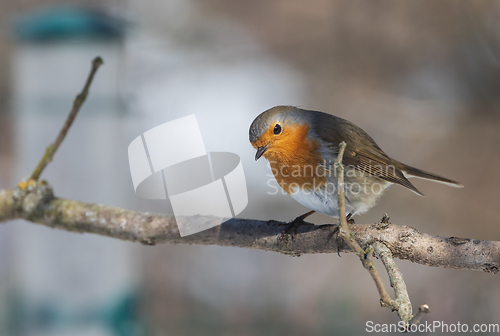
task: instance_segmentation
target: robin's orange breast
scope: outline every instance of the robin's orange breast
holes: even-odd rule
[[[285,130],[282,138],[274,143],[264,155],[269,162],[274,176],[280,186],[288,193],[292,193],[295,188],[306,189],[316,189],[326,184],[327,178],[327,173],[322,165],[324,161],[319,150],[321,146],[318,140],[308,138],[309,124],[298,125],[288,126]]]

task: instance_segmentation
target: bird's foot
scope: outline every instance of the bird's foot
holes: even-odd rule
[[[334,227],[333,228],[332,232],[329,233],[327,237],[327,244],[334,236],[337,238],[339,230],[339,225],[337,224],[325,224],[320,226],[323,228],[332,227]]]
[[[291,239],[294,243],[295,240],[293,235],[297,233],[298,228],[302,225],[312,225],[314,224],[306,223],[304,220],[315,212],[316,211],[312,210],[296,218],[287,225],[284,230],[279,237],[280,241],[284,239],[286,234],[290,234],[291,238]]]
[[[341,256],[340,251],[341,251],[341,247],[343,243],[344,240],[343,239],[339,234],[339,225],[337,225],[333,232],[330,234],[327,241],[329,241],[334,235],[337,245],[337,252],[339,257]],[[348,224],[355,224],[355,223],[354,219],[350,218],[352,217],[352,213],[350,213],[346,216],[346,220]]]

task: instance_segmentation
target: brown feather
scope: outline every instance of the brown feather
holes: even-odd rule
[[[343,163],[354,168],[359,171],[392,183],[398,184],[407,188],[422,196],[423,195],[404,175],[399,166],[399,162],[392,159],[386,154],[382,150],[368,134],[360,128],[347,120],[321,112],[311,111],[316,133],[324,143],[329,144],[334,151],[338,151],[338,145],[343,141],[347,143],[344,156]]]

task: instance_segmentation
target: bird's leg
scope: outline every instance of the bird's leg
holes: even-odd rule
[[[337,251],[338,256],[341,257],[340,250],[341,250],[341,246],[343,242],[343,237],[342,239],[339,235],[339,230],[337,230],[336,235]]]
[[[312,225],[304,222],[304,220],[315,212],[314,210],[313,210],[297,217],[286,226],[284,230],[280,236],[280,239],[284,238],[285,233],[286,234],[290,234],[293,242],[294,240],[294,234],[297,233],[298,228],[302,225],[306,224],[308,225]]]

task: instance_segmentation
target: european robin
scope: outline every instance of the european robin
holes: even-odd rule
[[[395,184],[405,187],[419,195],[424,196],[407,178],[416,177],[444,183],[456,187],[462,187],[458,182],[409,166],[389,157],[365,131],[345,119],[326,113],[301,109],[293,106],[276,106],[260,114],[252,123],[249,130],[249,139],[253,147],[257,149],[256,160],[263,156],[269,161],[274,177],[283,190],[290,194],[292,198],[313,211],[301,216],[301,220],[316,211],[333,217],[338,217],[337,192],[337,180],[333,166],[337,156],[339,145],[343,140],[346,144],[343,160],[344,170],[345,204],[347,216],[363,214],[375,205],[380,196],[390,185]]]

